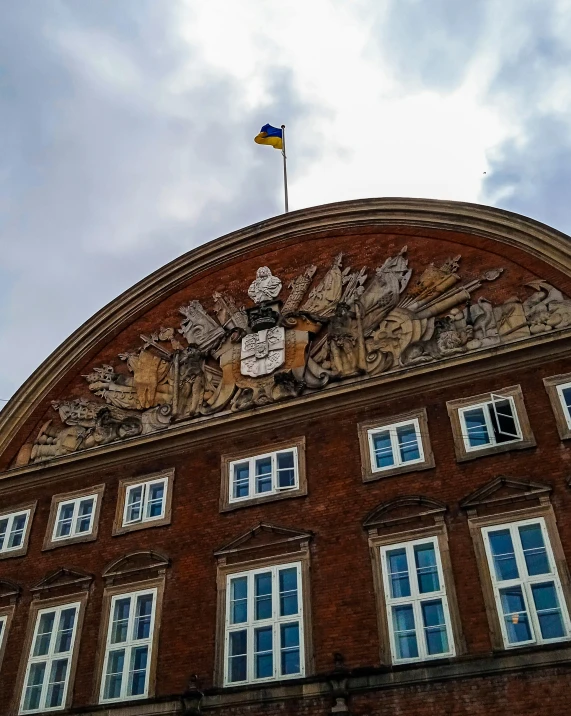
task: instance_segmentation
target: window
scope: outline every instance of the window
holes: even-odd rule
[[[66,698],[70,680],[70,675],[80,607],[80,602],[42,609],[37,612],[35,628],[33,634],[20,705],[20,713],[24,714],[62,709],[66,707]]]
[[[361,453],[363,480],[370,481],[397,474],[434,467],[434,459],[430,445],[426,409],[396,416],[389,419],[359,424],[358,429]]]
[[[567,426],[571,431],[571,383],[564,383],[556,387],[560,402],[563,409],[564,414]]]
[[[97,495],[91,495],[86,497],[68,502],[60,502],[52,540],[59,540],[81,535],[89,534],[93,526],[94,510],[97,500]]]
[[[150,665],[153,646],[153,637],[157,595],[157,588],[124,594],[117,594],[111,598],[109,623],[107,633],[100,697],[101,702],[119,701],[147,697],[149,690]]]
[[[544,378],[543,381],[556,419],[557,429],[562,440],[571,438],[571,374],[563,374]]]
[[[494,393],[488,393],[448,402],[447,407],[453,431],[456,456],[458,461],[464,461],[495,453],[527,448],[536,445],[527,416],[520,386],[513,386]]]
[[[433,538],[389,545],[381,547],[381,564],[393,663],[401,663],[453,656],[455,652],[445,586],[437,539]]]
[[[113,531],[115,535],[134,530],[171,524],[172,487],[174,476],[174,470],[167,470],[160,473],[120,481],[116,516]]]
[[[304,649],[301,583],[301,564],[298,562],[227,575],[226,596],[225,672],[224,685],[233,685],[304,676]]]
[[[256,455],[251,452],[222,456],[222,485],[220,507],[222,511],[229,510],[248,504],[268,501],[306,494],[307,488],[305,473],[304,438],[272,446],[271,448],[259,450]]]
[[[544,519],[539,518],[482,528],[482,532],[504,644],[506,648],[530,644],[549,643],[568,639],[570,631],[569,619]]]
[[[35,508],[35,504],[32,506],[28,506],[13,511],[9,513],[0,514],[0,558],[14,556],[19,556],[26,553],[29,534],[29,528],[31,521],[31,517]]]

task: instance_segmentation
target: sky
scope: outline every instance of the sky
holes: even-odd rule
[[[571,81],[571,0],[0,0],[0,399],[6,400],[57,346],[96,311],[146,275],[199,244],[284,211],[280,152],[252,142],[263,123],[287,126],[290,210],[336,201],[379,196],[410,196],[478,202],[518,212],[571,234]]]

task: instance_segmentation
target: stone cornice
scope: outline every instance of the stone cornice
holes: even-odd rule
[[[0,413],[0,456],[27,421],[39,419],[38,409],[62,379],[136,318],[179,289],[192,278],[252,251],[264,251],[271,245],[282,244],[324,231],[332,231],[371,226],[396,226],[433,228],[461,232],[494,240],[502,244],[513,246],[548,263],[571,277],[571,256],[569,237],[540,223],[513,213],[474,204],[433,200],[386,198],[382,199],[368,199],[324,205],[281,215],[229,234],[196,248],[151,274],[114,300],[88,320],[54,351],[21,387]]]

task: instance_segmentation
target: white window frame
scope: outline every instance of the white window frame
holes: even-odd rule
[[[472,452],[489,449],[498,445],[506,445],[524,440],[516,405],[513,397],[500,395],[490,393],[490,400],[458,408],[458,412],[462,434],[463,441],[466,452]],[[488,443],[482,445],[474,446],[470,445],[468,430],[465,419],[465,413],[477,409],[482,409],[487,432],[490,439]],[[515,435],[502,431],[499,424],[497,402],[508,400],[512,410],[512,415],[515,425],[517,431]],[[499,442],[496,439],[495,433],[490,414],[490,409],[494,412],[499,434],[511,437],[513,439]]]
[[[2,614],[0,617],[0,656],[2,653],[2,648],[4,641],[7,628],[8,618],[8,614]]]
[[[233,460],[229,463],[229,504],[233,504],[284,493],[299,490],[299,458],[297,445],[278,450],[241,459]],[[290,486],[279,487],[278,482],[277,456],[286,453],[293,453],[294,484]],[[272,489],[264,492],[255,492],[256,482],[255,467],[256,461],[268,458],[268,456],[271,460],[271,475]],[[241,497],[234,497],[234,475],[236,466],[246,464],[248,464],[249,473],[248,478],[248,494]]]
[[[161,520],[165,517],[166,510],[168,483],[168,476],[143,481],[127,485],[125,489],[125,498],[122,523],[123,527]],[[149,503],[149,497],[150,487],[158,484],[163,483],[163,493],[161,513],[159,515],[147,516],[147,512]],[[128,520],[127,517],[129,509],[129,496],[130,492],[138,488],[142,488],[141,501],[141,513],[139,518],[134,520]]]
[[[423,444],[420,425],[418,417],[367,430],[370,455],[371,470],[373,473],[391,470],[402,466],[406,466],[424,463],[425,459]],[[410,425],[414,425],[415,435],[419,452],[419,458],[403,461],[400,454],[400,448],[398,440],[397,428]],[[377,467],[376,453],[374,445],[374,436],[384,432],[389,432],[394,463],[390,465],[382,467]]]
[[[566,403],[563,394],[563,390],[567,389],[571,389],[571,382],[566,382],[556,386],[557,393],[566,422],[568,429],[571,430],[571,412]]]
[[[19,710],[19,714],[29,714],[60,711],[66,708],[66,704],[70,682],[70,676],[72,669],[74,651],[81,610],[81,602],[72,602],[42,609],[37,611],[35,624],[32,639],[30,643],[26,669],[22,687]],[[67,667],[61,706],[53,707],[44,706],[49,684],[49,678],[53,662],[63,659],[67,658]],[[25,710],[24,706],[30,672],[33,664],[46,662],[45,674],[42,686],[39,708]],[[75,614],[70,648],[67,652],[56,653],[54,650],[61,613],[72,608],[76,609]],[[32,656],[42,615],[50,612],[55,612],[54,622],[47,654],[39,656]]]
[[[64,499],[57,504],[56,514],[51,541],[54,542],[66,541],[78,537],[83,537],[92,534],[94,525],[97,505],[99,494],[91,494],[68,500]],[[71,530],[69,534],[65,535],[57,536],[58,524],[59,526],[61,512],[64,506],[67,506],[73,503],[73,511],[71,521]],[[90,499],[94,501],[90,517],[89,529],[86,531],[78,531],[78,523],[80,518],[79,513],[80,504]]]
[[[392,660],[394,664],[423,662],[424,661],[453,657],[456,652],[454,637],[439,546],[438,537],[427,537],[425,538],[388,544],[380,547],[380,560],[386,609],[386,614]],[[436,600],[441,600],[444,615],[449,651],[432,655],[428,654],[424,637],[424,629],[421,604]],[[398,654],[393,625],[393,619],[392,610],[394,606],[405,606],[412,605],[413,611],[419,656],[410,658],[398,658]],[[418,583],[414,553],[414,546],[423,545],[431,543],[435,552],[437,571],[440,587],[437,591],[422,593],[418,590]],[[388,570],[387,553],[397,549],[404,549],[406,553],[411,594],[406,597],[391,597],[391,589],[390,576]]]
[[[20,510],[10,513],[6,513],[0,514],[0,520],[8,519],[4,540],[2,545],[0,548],[0,554],[8,553],[22,549],[26,543],[27,530],[29,529],[30,518],[31,510],[29,509]],[[25,514],[25,521],[22,533],[22,540],[18,545],[11,547],[7,547],[8,542],[13,529],[14,522],[16,518],[21,516]]]
[[[497,616],[499,621],[505,649],[511,649],[534,644],[554,643],[568,641],[571,636],[571,623],[557,568],[544,518],[538,517],[525,520],[494,524],[482,528],[482,534],[493,591]],[[560,607],[566,635],[552,639],[544,639],[541,635],[541,631],[531,590],[533,584],[553,581]],[[501,601],[500,590],[520,585],[529,621],[533,638],[529,640],[510,643],[507,634]],[[550,572],[531,576],[527,576],[527,569],[519,535],[518,527],[533,524],[540,524],[550,570]],[[489,537],[489,533],[506,529],[510,531],[519,577],[511,580],[498,580],[496,575]]]
[[[102,666],[99,702],[104,704],[148,698],[151,669],[151,663],[154,653],[154,634],[156,619],[158,591],[155,587],[130,592],[130,591],[116,594],[111,598],[109,606],[109,615],[105,645],[105,653]],[[144,694],[130,695],[126,694],[129,681],[129,672],[131,660],[131,655],[134,649],[143,646],[148,646]],[[121,649],[125,650],[124,666],[123,666],[120,697],[105,698],[105,692],[107,668],[110,652]],[[142,639],[134,639],[130,637],[133,633],[135,618],[135,610],[138,596],[153,595],[149,633],[149,637]],[[111,638],[113,631],[113,618],[116,601],[127,598],[131,599],[127,628],[127,638],[125,642],[112,643]]]
[[[226,594],[224,648],[224,686],[227,687],[262,683],[279,680],[302,678],[305,674],[305,653],[302,566],[300,562],[291,562],[228,574],[226,578]],[[300,673],[281,675],[281,647],[280,626],[296,622],[299,628],[299,647]],[[255,629],[272,626],[273,673],[270,677],[255,678]],[[247,630],[247,679],[243,681],[229,681],[230,633]],[[297,569],[297,592],[298,610],[297,614],[279,616],[279,571],[293,568]],[[269,572],[272,574],[272,618],[255,620],[255,575]],[[235,624],[231,624],[232,593],[231,584],[233,579],[247,577],[247,621]]]

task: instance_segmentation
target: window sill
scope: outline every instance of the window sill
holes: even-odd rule
[[[506,452],[522,450],[536,447],[536,443],[535,439],[520,440],[521,441],[498,444],[484,449],[467,452],[463,449],[462,454],[457,455],[456,460],[458,463],[465,462],[492,455],[502,454]]]
[[[154,520],[128,525],[123,525],[115,527],[113,530],[112,536],[117,536],[140,530],[148,529],[170,525],[172,516],[168,515],[164,517]]]
[[[385,478],[392,477],[403,474],[413,473],[434,468],[435,464],[434,456],[431,454],[430,458],[421,463],[416,463],[409,465],[403,465],[393,468],[384,470],[372,471],[363,471],[362,479],[364,483],[377,481]]]
[[[239,502],[225,503],[220,506],[220,513],[228,512],[243,508],[250,507],[271,502],[299,497],[307,496],[307,485],[305,488],[301,488],[294,490],[281,492],[268,495],[263,495],[242,501]]]
[[[58,540],[51,540],[42,547],[42,552],[53,550],[58,548],[81,543],[94,542],[97,538],[97,533],[92,533],[88,535],[81,535]]]

